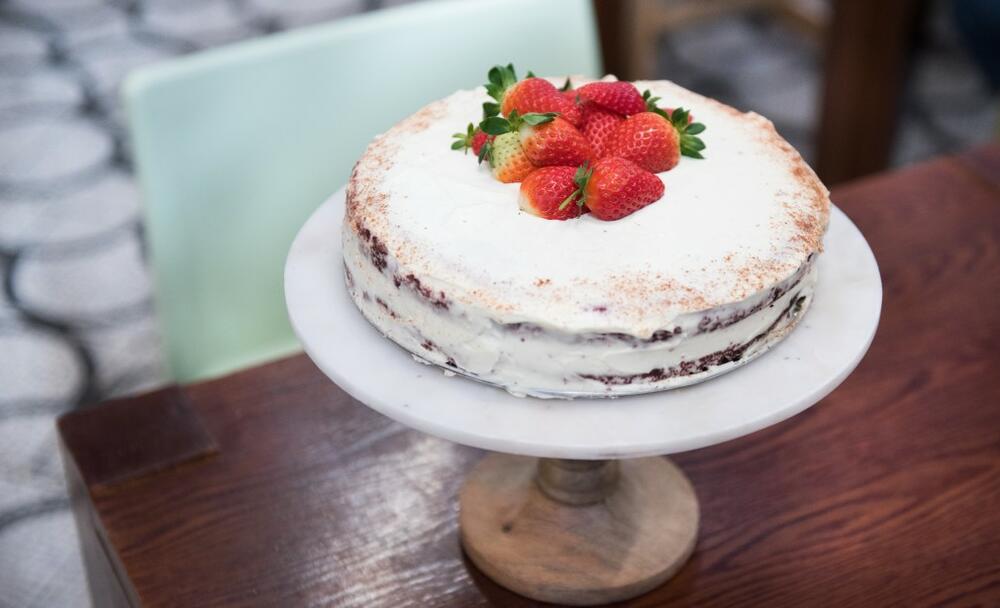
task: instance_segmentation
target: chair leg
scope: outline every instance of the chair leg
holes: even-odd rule
[[[923,0],[887,0],[876,5],[862,0],[838,0],[834,5],[834,15],[827,41],[823,96],[817,150],[817,172],[828,186],[886,169],[889,164],[906,71],[910,60],[910,49],[919,21]]]
[[[628,9],[628,51],[629,63],[632,69],[630,79],[649,79],[655,77],[656,67],[656,43],[660,28],[658,26],[658,13],[663,10],[658,0],[634,0],[627,3]]]

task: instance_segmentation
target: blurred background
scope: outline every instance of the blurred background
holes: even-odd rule
[[[56,444],[54,421],[59,414],[106,398],[146,390],[165,381],[126,121],[119,99],[119,85],[129,70],[203,49],[406,3],[367,0],[0,0],[0,465],[0,607],[86,606],[86,588]],[[766,115],[830,185],[959,150],[997,137],[998,119],[996,29],[999,2],[957,0],[868,2],[843,0],[600,0],[595,4],[607,71],[626,79],[665,78],[732,105]]]

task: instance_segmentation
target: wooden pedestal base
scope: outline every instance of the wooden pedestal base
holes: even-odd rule
[[[699,517],[697,499],[689,481],[677,467],[663,457],[613,461],[586,461],[541,459],[492,453],[481,461],[468,476],[460,496],[460,524],[462,544],[473,563],[495,582],[520,594],[540,601],[576,605],[593,605],[632,598],[655,588],[676,573],[691,555],[696,542]]]

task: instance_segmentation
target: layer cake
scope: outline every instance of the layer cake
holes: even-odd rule
[[[811,302],[816,281],[816,263],[829,215],[829,194],[810,168],[764,117],[744,113],[666,81],[635,82],[637,89],[651,91],[667,107],[684,107],[709,128],[701,136],[706,146],[703,160],[685,160],[659,176],[666,188],[661,200],[615,222],[602,221],[587,214],[568,221],[547,221],[518,209],[519,184],[497,182],[486,165],[448,148],[455,127],[480,120],[486,89],[461,90],[427,106],[374,139],[356,165],[347,188],[347,210],[343,226],[344,274],[352,298],[369,323],[420,361],[523,395],[542,397],[612,397],[668,389],[708,379],[751,361],[782,339],[799,321]]]

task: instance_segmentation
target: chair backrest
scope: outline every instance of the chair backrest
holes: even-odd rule
[[[600,75],[599,50],[590,0],[450,0],[402,6],[195,54],[137,71],[127,79],[124,91],[138,175],[144,200],[147,232],[167,357],[175,379],[182,382],[218,375],[297,350],[283,301],[282,274],[284,259],[296,231],[323,200],[346,182],[353,163],[374,136],[430,101],[485,81],[486,70],[496,63],[514,62],[520,73]]]

